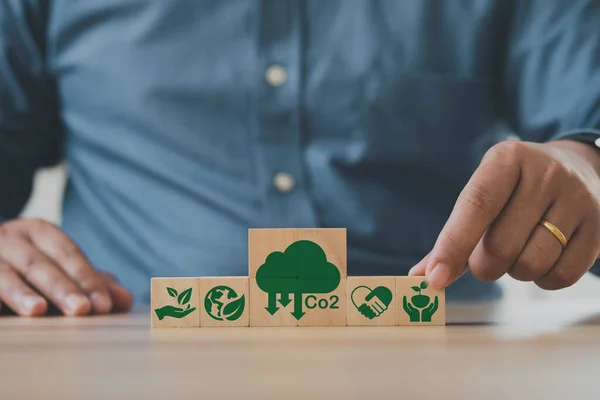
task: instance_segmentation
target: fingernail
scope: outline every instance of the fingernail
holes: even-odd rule
[[[45,307],[44,300],[38,297],[34,296],[26,296],[22,301],[22,305],[25,310],[26,314],[30,316],[39,314],[40,312],[44,312],[43,308]]]
[[[34,308],[38,302],[38,299],[34,297],[30,296],[28,296],[23,298],[22,303],[23,307],[29,311],[30,310]]]
[[[112,303],[109,297],[105,294],[101,292],[95,292],[90,295],[95,313],[105,313],[109,312],[112,307]]]
[[[432,287],[442,289],[448,284],[451,277],[451,272],[449,268],[445,265],[441,264],[437,264],[430,272],[427,279]]]
[[[65,303],[69,309],[70,313],[68,314],[78,315],[82,313],[87,307],[89,310],[89,303],[86,298],[76,293],[72,293],[68,295],[65,300]]]

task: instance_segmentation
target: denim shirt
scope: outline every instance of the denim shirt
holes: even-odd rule
[[[148,302],[151,276],[247,275],[247,229],[254,227],[344,227],[348,236],[348,273],[352,275],[403,275],[431,249],[460,191],[489,147],[512,136],[540,143],[579,129],[597,133],[600,126],[600,2],[591,0],[554,1],[314,0],[189,0],[167,1],[129,0],[78,1],[66,0],[2,0],[0,8],[0,216],[15,218],[29,197],[34,170],[66,160],[69,176],[64,196],[63,228],[81,248],[96,268],[116,274],[138,301]],[[468,274],[448,289],[448,298],[473,299],[498,298],[499,286],[478,282]]]

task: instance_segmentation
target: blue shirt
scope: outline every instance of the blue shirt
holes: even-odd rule
[[[70,173],[64,199],[63,226],[97,268],[117,275],[138,301],[148,302],[151,276],[247,275],[247,229],[253,227],[347,227],[349,275],[404,274],[430,250],[458,195],[488,147],[511,136],[542,143],[570,131],[600,129],[600,1],[550,1],[306,0],[219,1],[197,0],[163,1],[131,0],[75,1],[65,0],[3,0],[0,5],[0,216],[16,217],[28,199],[34,170],[66,160]],[[500,294],[497,285],[480,283],[468,275],[448,289],[448,298],[495,298]]]

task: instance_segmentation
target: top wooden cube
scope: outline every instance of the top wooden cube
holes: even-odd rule
[[[262,276],[270,278],[310,279],[330,276],[334,274],[342,278],[347,277],[347,240],[345,228],[283,228],[279,229],[250,229],[248,242],[249,262],[249,278],[255,278],[260,267]]]

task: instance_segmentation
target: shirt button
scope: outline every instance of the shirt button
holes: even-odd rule
[[[284,172],[280,172],[274,175],[273,183],[276,189],[280,192],[286,193],[289,192],[294,188],[295,184],[294,178],[289,174]]]
[[[286,69],[279,65],[273,65],[266,69],[265,73],[265,77],[268,83],[273,86],[280,86],[284,84],[287,80],[287,74]]]
[[[600,148],[600,138],[599,138],[595,140],[595,143],[596,147]]]

